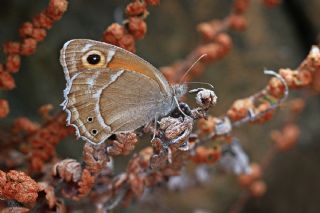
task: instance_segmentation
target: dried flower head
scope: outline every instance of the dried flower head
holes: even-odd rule
[[[249,113],[249,110],[254,108],[254,105],[252,99],[248,98],[246,99],[241,99],[237,100],[233,103],[231,108],[227,111],[227,115],[230,119],[234,121],[241,120],[241,119],[246,117]]]
[[[26,56],[33,54],[36,50],[37,44],[37,40],[36,40],[33,38],[26,38],[28,39],[24,39],[21,45],[21,50],[20,54]]]
[[[147,26],[144,20],[140,18],[136,17],[130,17],[128,20],[128,28],[129,32],[133,35],[135,39],[142,39],[144,36],[147,30]]]
[[[216,122],[215,123],[216,119],[212,116],[208,116],[208,118],[204,119],[205,118],[200,119],[197,123],[198,127],[199,130],[201,135],[205,135],[213,132],[215,128]]]
[[[278,150],[282,151],[286,151],[294,147],[297,142],[300,135],[300,130],[298,126],[294,124],[290,123],[286,125],[285,125],[283,129],[281,131],[277,130],[272,131],[271,136],[272,140],[274,141],[276,146]]]
[[[126,8],[126,14],[129,16],[136,16],[143,15],[146,11],[146,4],[142,1],[135,1],[133,2],[128,4]]]
[[[249,7],[250,3],[250,0],[235,0],[234,3],[233,8],[235,11],[235,13],[240,14],[244,13]]]
[[[249,172],[246,174],[242,174],[238,176],[238,180],[240,185],[244,187],[248,187],[256,180],[260,179],[262,175],[262,171],[260,165],[256,163],[251,163]]]
[[[249,190],[250,193],[253,197],[258,198],[264,195],[267,189],[267,186],[265,182],[261,180],[259,180],[254,182],[250,185]]]
[[[12,76],[9,72],[1,71],[0,72],[0,88],[3,89],[10,90],[14,89],[16,85],[15,86],[15,82]]]
[[[30,209],[23,207],[7,207],[2,209],[1,208],[1,213],[29,213],[30,211]]]
[[[278,78],[272,77],[274,78],[271,78],[266,88],[266,89],[270,95],[271,95],[276,98],[282,98],[285,92],[285,86]]]
[[[271,8],[272,7],[278,6],[282,1],[283,0],[263,0],[263,2],[266,6]]]
[[[26,203],[31,203],[35,202],[38,196],[38,194],[39,188],[37,184],[32,178],[28,176],[23,172],[12,170],[7,173],[4,172],[0,170],[0,197],[3,199],[13,199],[19,201],[17,202]]]
[[[7,100],[1,99],[0,100],[0,118],[2,118],[6,117],[9,113],[9,104]]]
[[[219,147],[213,148],[211,148],[200,146],[195,149],[195,153],[191,158],[192,161],[199,164],[201,163],[210,164],[215,163],[220,159],[221,155],[221,150]]]
[[[18,42],[6,42],[3,46],[3,52],[8,55],[11,54],[19,54],[20,50],[20,43]]]

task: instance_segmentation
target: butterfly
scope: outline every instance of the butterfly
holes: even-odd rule
[[[86,39],[76,39],[66,42],[61,50],[60,61],[64,71],[66,82],[66,87],[64,91],[64,100],[62,104],[63,109],[67,114],[67,125],[71,125],[75,127],[77,136],[88,142],[95,144],[103,143],[107,139],[113,134],[131,132],[142,126],[147,124],[157,117],[162,117],[167,115],[177,107],[177,99],[186,92],[187,88],[184,84],[171,86],[159,70],[143,59],[132,53],[116,46],[102,42]]]

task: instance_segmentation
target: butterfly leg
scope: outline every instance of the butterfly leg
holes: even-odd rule
[[[180,107],[178,100],[175,95],[174,98],[174,99],[177,106],[180,112],[186,117],[187,117],[187,116],[182,110]]]
[[[154,130],[152,140],[155,139],[156,134],[157,130],[157,126],[158,112],[156,112],[154,122]]]

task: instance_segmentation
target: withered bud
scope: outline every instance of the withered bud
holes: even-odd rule
[[[214,91],[202,88],[198,88],[198,89],[191,90],[190,93],[197,92],[196,98],[196,103],[202,107],[206,109],[207,109],[211,106],[216,104],[217,100],[217,97]]]

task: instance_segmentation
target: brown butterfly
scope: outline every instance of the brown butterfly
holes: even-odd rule
[[[60,62],[63,67],[67,83],[64,92],[64,96],[65,100],[62,104],[63,108],[67,113],[67,124],[75,127],[77,136],[91,143],[100,144],[113,134],[120,133],[130,132],[150,122],[156,117],[162,117],[169,114],[177,105],[177,99],[185,93],[187,89],[185,85],[176,85],[170,86],[168,82],[158,69],[136,55],[118,47],[106,43],[85,39],[75,39],[65,43],[61,51]]]

